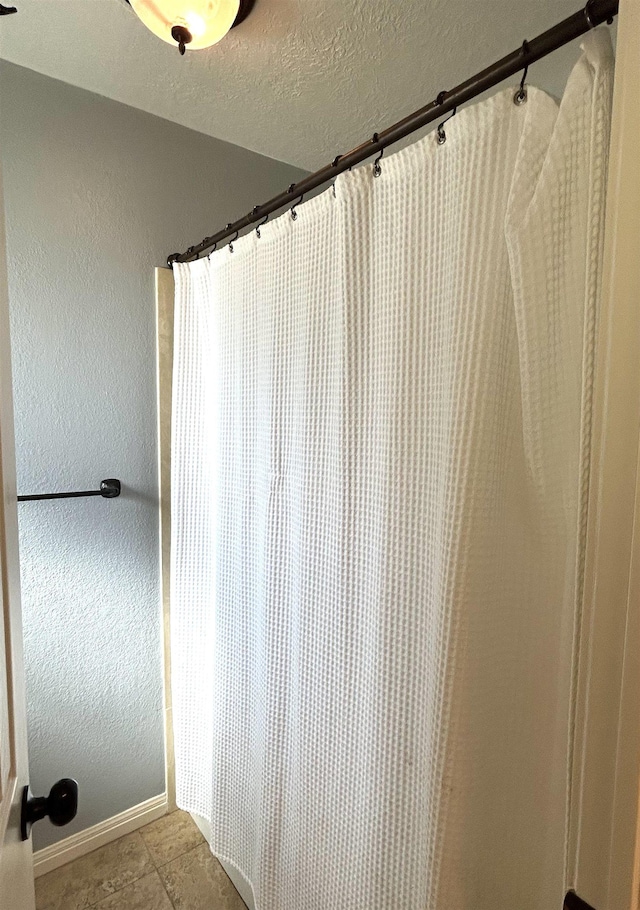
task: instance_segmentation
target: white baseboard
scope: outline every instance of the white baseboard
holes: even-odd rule
[[[168,806],[166,794],[161,794],[115,816],[34,853],[34,876],[38,877],[99,848],[167,814]]]

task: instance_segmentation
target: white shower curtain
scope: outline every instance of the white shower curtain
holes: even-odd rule
[[[210,820],[213,852],[236,865],[253,884],[257,910],[559,910],[566,887],[572,719],[592,379],[613,58],[606,31],[590,34],[560,104],[531,86],[525,105],[514,105],[512,88],[459,113],[447,125],[444,146],[431,135],[383,161],[379,179],[369,165],[339,178],[335,187],[288,214],[205,260],[175,267],[176,286],[172,519],[173,523],[172,614],[173,692],[179,805]]]

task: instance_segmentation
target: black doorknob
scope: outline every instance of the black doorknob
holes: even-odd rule
[[[22,801],[21,826],[21,834],[22,840],[28,839],[32,824],[48,816],[51,823],[56,826],[64,826],[73,820],[77,814],[78,800],[78,783],[72,779],[61,779],[53,785],[48,797],[33,797],[28,786],[24,787]]]

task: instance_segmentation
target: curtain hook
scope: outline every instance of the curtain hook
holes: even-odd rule
[[[288,186],[286,193],[290,195],[293,195],[296,185],[297,184],[293,183]],[[295,218],[292,219],[295,220]]]
[[[302,202],[304,198],[304,194],[301,194],[296,200],[293,205],[290,211],[290,216],[293,221],[297,220],[298,215],[296,211],[296,207]]]
[[[333,160],[330,165],[335,168],[343,157],[345,156],[343,155],[337,155]],[[353,167],[353,165],[348,168],[349,172],[351,172]]]
[[[333,160],[331,166],[335,168],[337,167],[339,162],[343,156],[341,155],[337,155]],[[335,180],[332,185],[333,197],[336,198],[336,193]]]
[[[530,64],[526,63],[519,87],[514,95],[514,103],[519,106],[527,101],[527,89],[525,84]],[[522,54],[527,55],[529,51],[529,46],[527,41],[525,40],[522,45]]]
[[[446,133],[444,129],[444,124],[454,117],[457,112],[457,107],[454,107],[450,115],[438,124],[437,129],[437,142],[440,146],[446,142]],[[445,93],[440,93],[439,98]]]
[[[236,241],[239,235],[239,230],[235,230],[235,236],[231,239],[228,245],[230,253],[233,253],[234,251],[233,243]],[[231,227],[231,224],[229,224],[228,227]]]
[[[381,176],[382,170],[380,162],[384,154],[384,148],[381,148],[378,157],[375,159],[373,167],[373,176],[376,178]],[[379,141],[379,135],[377,132],[373,134],[371,141],[373,144],[377,144]]]
[[[270,217],[268,213],[264,218],[258,225],[255,230],[257,236],[260,240],[261,234],[261,227],[265,225],[268,221]]]

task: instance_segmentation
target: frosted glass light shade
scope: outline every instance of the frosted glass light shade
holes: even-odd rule
[[[175,46],[177,42],[172,33],[174,27],[186,29],[191,36],[191,40],[185,45],[189,49],[201,49],[211,46],[221,40],[233,25],[239,10],[240,0],[130,0],[130,5],[141,20],[157,37]]]

